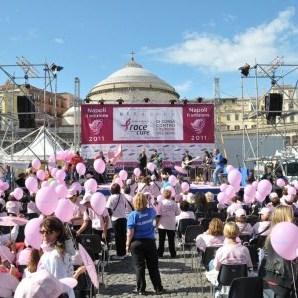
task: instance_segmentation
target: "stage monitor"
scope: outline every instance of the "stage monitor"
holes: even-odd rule
[[[17,96],[17,110],[19,122],[19,128],[34,128],[36,127],[35,122],[35,111],[34,100],[32,96]]]

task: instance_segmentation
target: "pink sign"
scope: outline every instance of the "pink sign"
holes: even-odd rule
[[[152,143],[214,143],[214,104],[166,105],[113,105],[85,104],[81,106],[81,144],[107,144]]]

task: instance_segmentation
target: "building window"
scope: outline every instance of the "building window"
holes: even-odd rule
[[[230,126],[226,125],[228,126],[226,126],[227,130],[230,130]]]
[[[229,114],[225,117],[227,117],[227,121],[230,121],[230,115]]]
[[[290,122],[294,122],[295,121],[295,117],[296,116],[292,115],[290,117]]]
[[[288,104],[288,108],[289,110],[294,108],[294,104],[291,102]]]
[[[252,125],[251,127],[252,129],[256,129],[256,125]]]
[[[235,125],[235,130],[240,130],[240,126],[239,125]]]
[[[239,114],[235,114],[235,120],[238,121],[239,119]]]

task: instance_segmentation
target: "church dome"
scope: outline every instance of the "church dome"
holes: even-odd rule
[[[126,103],[144,103],[145,99],[151,103],[169,103],[170,100],[179,99],[179,95],[172,86],[149,71],[144,68],[132,58],[129,63],[100,82],[92,88],[87,97],[89,98],[91,102],[97,102],[102,100],[106,103],[117,103],[117,100],[122,99]]]

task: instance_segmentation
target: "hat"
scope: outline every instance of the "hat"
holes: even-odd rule
[[[236,210],[234,214],[235,214],[236,217],[246,216],[246,211],[244,209],[240,208]]]
[[[132,184],[132,180],[131,179],[127,179],[126,182],[127,185],[131,185]]]
[[[86,203],[90,202],[92,194],[87,192],[83,197],[82,201],[80,201],[80,204],[84,205]]]
[[[269,197],[271,201],[272,199],[277,197],[278,199],[278,194],[276,192],[271,192],[273,193],[270,193]]]
[[[21,281],[16,289],[14,298],[46,298],[44,297],[58,298],[62,294],[68,292],[70,288],[74,288],[77,283],[76,279],[72,278],[64,278],[59,280],[47,271],[45,270],[41,270],[31,274],[31,275],[25,278]]]
[[[265,207],[261,208],[261,210],[259,212],[259,214],[270,214],[271,212],[271,210],[269,208]]]
[[[18,214],[19,210],[18,205],[16,201],[9,201],[6,203],[6,207],[7,213],[9,213]]]
[[[13,262],[15,258],[15,256],[10,250],[7,246],[1,245],[0,246],[0,256],[2,261],[8,261],[9,263],[13,263]]]
[[[151,181],[155,181],[156,180],[156,176],[155,175],[151,175]]]

